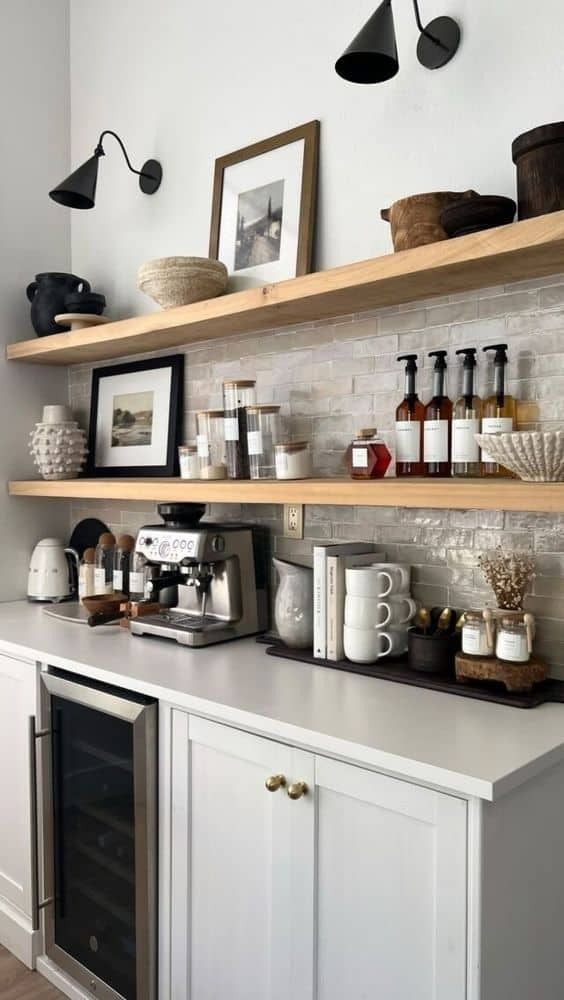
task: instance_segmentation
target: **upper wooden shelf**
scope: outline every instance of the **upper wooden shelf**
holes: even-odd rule
[[[564,210],[502,227],[285,281],[181,307],[110,323],[99,327],[13,343],[7,347],[7,359],[55,365],[96,362],[121,356],[181,346],[189,343],[245,334],[339,316],[482,287],[549,275],[564,270]]]
[[[160,502],[256,503],[261,504],[296,503],[322,505],[391,506],[419,508],[503,510],[564,513],[564,483],[528,483],[512,480],[399,479],[395,478],[364,482],[347,479],[316,479],[297,481],[185,481],[178,479],[115,479],[81,479],[61,481],[17,481],[8,483],[11,496],[112,501],[118,500]]]

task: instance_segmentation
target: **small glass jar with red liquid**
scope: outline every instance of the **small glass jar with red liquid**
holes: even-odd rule
[[[351,478],[356,479],[372,479],[384,477],[391,462],[391,454],[382,439],[378,437],[376,428],[365,428],[360,430],[357,436],[347,450],[346,457],[346,462]]]

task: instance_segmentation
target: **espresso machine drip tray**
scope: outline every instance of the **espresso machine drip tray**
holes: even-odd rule
[[[234,638],[236,634],[235,628],[227,623],[210,616],[204,616],[173,611],[167,611],[155,615],[137,618],[130,620],[130,629],[133,635],[155,635],[160,637],[172,639],[183,645],[202,646]]]
[[[197,632],[213,628],[225,628],[225,623],[207,615],[201,616],[190,614],[191,615],[175,612],[162,612],[153,616],[147,616],[144,622],[167,625],[175,629],[179,628],[193,632]]]

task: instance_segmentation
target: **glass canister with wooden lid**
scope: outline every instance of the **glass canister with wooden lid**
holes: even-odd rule
[[[275,458],[275,447],[281,439],[281,427],[280,406],[271,404],[260,404],[247,407],[247,435],[250,475],[250,479],[272,478],[276,477]]]
[[[250,475],[247,433],[247,407],[256,405],[256,384],[254,380],[234,379],[225,381],[223,386],[224,408],[224,424],[227,472],[229,479],[248,479]]]
[[[199,410],[196,415],[197,421],[197,448],[199,464],[199,474],[201,479],[214,480],[226,478],[227,474],[224,429],[224,411],[221,409]]]

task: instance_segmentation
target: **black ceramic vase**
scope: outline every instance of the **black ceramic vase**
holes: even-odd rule
[[[28,298],[31,303],[31,321],[37,336],[45,336],[67,331],[69,327],[61,326],[55,323],[54,317],[58,314],[66,312],[66,298],[70,293],[78,291],[90,292],[90,284],[83,279],[71,274],[56,272],[37,274],[35,280],[28,286],[26,292]]]

